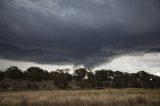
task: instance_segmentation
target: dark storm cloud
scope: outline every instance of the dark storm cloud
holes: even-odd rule
[[[32,61],[44,64],[65,64],[84,65],[88,67],[98,65],[104,62],[108,61],[117,56],[130,53],[149,52],[160,52],[160,4],[159,0],[1,0],[0,3],[0,57],[6,59],[26,61]]]

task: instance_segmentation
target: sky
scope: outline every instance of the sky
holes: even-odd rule
[[[103,68],[123,71],[128,72],[136,72],[142,70],[158,75],[160,75],[160,8],[160,0],[0,0],[0,68],[3,69],[13,65],[19,66],[23,70],[31,66],[38,66],[47,70],[54,70],[57,68],[69,68],[73,69],[79,67],[87,67],[95,70]]]

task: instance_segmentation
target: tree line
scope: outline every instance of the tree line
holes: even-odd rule
[[[5,79],[9,79],[21,81],[19,80],[25,80],[33,82],[36,81],[40,82],[45,80],[48,81],[53,81],[53,83],[56,87],[61,89],[66,88],[70,88],[69,84],[71,81],[75,81],[76,86],[78,86],[81,88],[105,88],[109,87],[116,88],[160,88],[160,77],[155,75],[150,74],[144,71],[140,71],[136,73],[130,73],[117,71],[107,70],[101,69],[103,70],[97,70],[94,72],[91,70],[84,68],[75,69],[72,74],[69,71],[71,70],[67,69],[58,69],[55,71],[53,71],[49,72],[38,67],[31,67],[24,71],[20,70],[19,68],[15,66],[11,66],[4,71],[0,71],[0,81],[2,81]]]

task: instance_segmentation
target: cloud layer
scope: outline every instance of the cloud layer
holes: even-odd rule
[[[1,0],[0,3],[0,58],[13,60],[26,61],[30,61],[37,62],[43,64],[66,64],[83,65],[89,67],[93,67],[102,63],[110,60],[120,55],[136,53],[156,52],[160,52],[160,4],[159,0],[92,0]]]

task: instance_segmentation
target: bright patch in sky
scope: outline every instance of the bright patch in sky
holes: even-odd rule
[[[44,64],[40,64],[32,62],[27,62],[13,61],[8,60],[0,59],[1,66],[0,67],[1,70],[4,70],[10,66],[17,66],[24,71],[28,68],[33,66],[34,67],[39,67],[45,70],[51,71],[55,71],[57,69],[65,69],[66,68],[71,69],[74,67],[71,65],[61,65],[63,66],[59,65],[50,65],[46,64],[48,65]]]
[[[117,58],[113,60],[109,63],[104,64],[99,66],[95,68],[95,70],[98,69],[104,69],[108,68],[106,69],[119,70],[125,72],[129,72],[133,73],[138,71],[142,71],[143,70],[153,74],[159,75],[160,77],[160,53],[149,53],[147,54],[139,55],[135,56],[131,55],[125,55]]]
[[[106,69],[111,69],[115,71],[120,70],[118,71],[134,73],[138,71],[142,71],[143,70],[150,73],[160,76],[160,53],[147,53],[149,54],[137,55],[124,55],[116,58],[111,61],[111,62],[95,67],[93,70]],[[1,59],[0,62],[1,64],[0,69],[5,69],[11,65],[16,66],[18,66],[20,69],[25,70],[30,67],[32,66],[39,67],[46,70],[51,71],[53,71],[57,69],[62,69],[67,68],[71,69],[71,71],[76,68],[82,67],[84,66],[79,66],[75,67],[72,65],[49,65],[41,64],[30,62],[20,62],[7,60]]]

